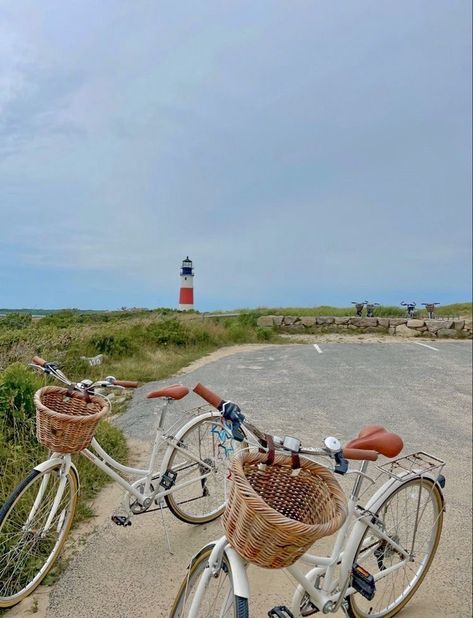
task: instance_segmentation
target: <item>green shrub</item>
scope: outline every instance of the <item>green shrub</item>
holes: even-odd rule
[[[4,318],[0,319],[0,329],[9,330],[13,330],[26,328],[30,326],[32,322],[32,315],[28,313],[8,313]]]
[[[90,341],[94,352],[100,354],[105,354],[113,358],[119,358],[131,355],[134,353],[137,347],[132,338],[126,334],[105,334],[93,336]]]
[[[2,428],[2,433],[6,436],[19,433],[24,434],[34,434],[35,420],[35,410],[33,400],[33,396],[37,389],[41,387],[42,381],[37,375],[33,374],[32,370],[19,363],[14,363],[7,368],[0,376],[0,421]]]
[[[168,345],[183,346],[190,343],[191,339],[188,328],[183,323],[175,319],[170,319],[152,323],[147,326],[145,330],[145,338],[147,343],[153,343],[159,345]]]
[[[271,340],[273,336],[273,332],[272,329],[264,327],[257,327],[256,330],[256,337],[258,341],[267,341]]]

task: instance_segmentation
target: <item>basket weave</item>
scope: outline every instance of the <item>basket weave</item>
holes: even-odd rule
[[[227,507],[223,516],[223,523],[228,540],[240,555],[250,562],[266,568],[283,568],[289,566],[299,559],[316,540],[332,534],[340,528],[347,516],[347,503],[345,495],[332,473],[325,468],[311,461],[301,459],[299,474],[293,475],[291,456],[276,455],[273,464],[260,466],[267,461],[267,454],[244,451],[233,457],[232,463],[233,482]]]
[[[89,446],[94,434],[99,420],[105,416],[109,410],[109,403],[102,398],[95,396],[87,397],[78,392],[69,392],[64,388],[53,386],[47,386],[38,390],[33,397],[36,409],[36,434],[39,442],[54,452],[67,453],[78,452]]]

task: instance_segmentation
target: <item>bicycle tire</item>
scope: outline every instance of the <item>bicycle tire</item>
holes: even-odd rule
[[[407,550],[412,539],[413,561],[377,581],[375,596],[371,601],[356,593],[347,597],[349,618],[390,618],[398,613],[410,600],[421,584],[429,569],[437,549],[442,529],[444,505],[442,494],[438,484],[429,479],[419,477],[403,483],[389,494],[377,510],[376,515],[382,523],[384,530],[393,540]],[[377,537],[370,542],[370,528],[366,529],[355,554],[354,564],[359,564],[373,575],[393,565],[400,556]],[[398,582],[402,589],[396,592]],[[416,514],[422,509],[420,519]],[[414,523],[411,519],[407,520],[413,513]],[[421,538],[422,530],[426,531]]]
[[[190,474],[194,473],[197,478],[206,472],[211,471],[204,484],[199,480],[192,484],[168,494],[165,497],[166,504],[175,517],[187,523],[197,525],[204,524],[216,519],[223,513],[226,502],[226,492],[230,453],[226,453],[223,448],[218,446],[218,437],[211,430],[219,421],[219,417],[204,417],[189,428],[179,440],[181,448],[187,448],[203,461],[207,461],[209,468],[203,469],[194,461],[186,462],[184,454],[177,449],[172,450],[166,466],[168,470],[177,471],[176,484],[183,480],[188,480]],[[233,441],[233,448],[245,448],[247,444]]]
[[[57,494],[62,464],[56,463],[42,472],[34,469],[28,475],[14,490],[0,510],[0,608],[7,608],[17,604],[31,593],[41,582],[51,569],[60,554],[71,527],[77,505],[78,479],[74,469],[70,468],[67,474],[65,487],[57,509],[46,534],[44,530],[54,499]],[[35,514],[29,523],[28,520],[42,486],[44,494],[42,500],[37,504]]]
[[[211,577],[202,599],[196,618],[249,618],[249,612],[248,599],[234,594],[233,589],[233,577],[231,569],[231,565],[224,552],[220,574],[216,577]],[[208,560],[214,545],[207,547],[196,557],[188,568],[189,572],[182,582],[168,618],[186,618],[198,583],[208,565]],[[215,594],[219,594],[227,581],[229,590],[224,592],[222,601],[219,605],[213,597],[213,587],[217,588]]]

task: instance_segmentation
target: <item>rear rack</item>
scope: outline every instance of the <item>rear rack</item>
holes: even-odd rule
[[[440,475],[445,465],[444,461],[423,451],[415,453],[392,460],[376,467],[382,472],[397,480],[402,481],[411,476],[423,476],[427,474],[436,476]]]

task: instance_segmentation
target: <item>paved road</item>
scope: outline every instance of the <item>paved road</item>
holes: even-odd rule
[[[446,491],[448,506],[442,543],[432,573],[403,615],[424,618],[435,616],[468,618],[471,611],[471,342],[425,342],[430,348],[412,342],[386,343],[350,343],[311,345],[270,346],[243,354],[239,353],[206,365],[178,379],[190,387],[199,380],[226,398],[236,401],[257,424],[276,433],[303,436],[305,443],[318,444],[323,436],[334,435],[349,440],[365,423],[379,423],[404,436],[406,451],[424,449],[443,458],[448,462]],[[132,528],[116,528],[105,518],[52,591],[47,618],[96,618],[164,617],[191,554],[206,541],[222,534],[219,522],[197,529],[177,522],[167,513],[166,518],[175,550],[175,557],[168,554],[159,519],[152,515],[135,518]],[[258,570],[253,587],[255,601],[252,616],[260,618],[274,605],[289,602],[290,583],[283,574]],[[150,434],[153,404],[143,398],[146,392],[175,379],[143,386],[135,395],[133,405],[118,421],[130,438],[144,441]],[[185,405],[198,405],[199,399],[193,395],[176,405],[177,417]]]

